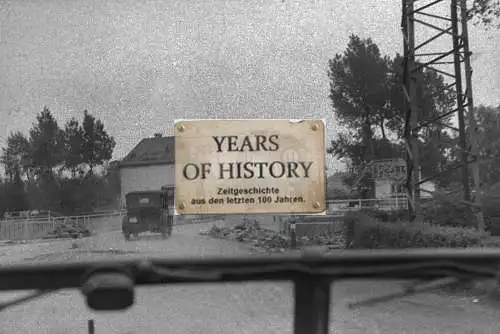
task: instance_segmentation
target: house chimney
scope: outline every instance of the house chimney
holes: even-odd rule
[[[161,138],[162,136],[162,134],[160,133],[155,133],[154,136],[156,138]]]

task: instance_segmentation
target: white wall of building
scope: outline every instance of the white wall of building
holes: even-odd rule
[[[379,199],[386,198],[390,198],[392,195],[392,181],[390,180],[386,180],[382,179],[380,180],[375,180],[375,198],[381,198]]]
[[[423,190],[431,191],[432,192],[436,191],[436,187],[434,183],[429,181],[421,184],[420,188]],[[431,198],[432,196],[433,195],[425,191],[421,191],[420,194],[421,198]]]
[[[170,165],[154,165],[148,166],[126,167],[120,169],[121,185],[121,204],[125,205],[125,195],[130,192],[135,191],[160,190],[161,187],[165,185],[175,185],[175,164]]]
[[[379,199],[390,198],[394,195],[392,191],[393,191],[392,186],[393,181],[386,179],[382,179],[380,180],[375,180],[375,198]],[[427,181],[420,185],[420,188],[427,191],[422,191],[420,193],[420,198],[430,198],[433,196],[427,190],[433,192],[437,189],[433,182]]]

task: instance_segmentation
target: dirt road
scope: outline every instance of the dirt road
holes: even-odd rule
[[[127,312],[95,313],[88,310],[79,292],[66,291],[6,310],[0,316],[3,333],[50,333],[54,334],[71,333],[86,333],[87,319],[95,319],[96,334],[121,333],[133,334],[138,333],[292,333],[293,306],[292,285],[271,283],[242,284],[180,286],[139,289],[135,306]],[[346,302],[395,291],[398,287],[398,283],[364,282],[336,283],[332,296],[333,300],[331,333],[497,333],[499,310],[479,304],[475,304],[472,300],[431,294],[420,295],[353,311],[344,306]],[[47,261],[83,258],[141,256],[248,256],[248,246],[238,243],[199,236],[200,229],[208,228],[208,224],[176,226],[173,237],[166,241],[148,236],[138,241],[126,242],[118,232],[109,232],[78,242],[77,248],[73,248],[71,240],[36,246],[5,246],[0,249],[0,262],[20,261],[24,259]],[[12,298],[14,294],[0,295],[1,300]]]

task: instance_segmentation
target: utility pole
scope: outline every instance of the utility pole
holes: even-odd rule
[[[468,21],[466,3],[465,1],[460,1],[460,17],[462,32],[462,41],[464,53],[464,60],[466,88],[465,94],[466,99],[468,102],[468,108],[469,142],[470,146],[468,148],[471,153],[472,162],[471,166],[473,183],[475,192],[474,201],[475,205],[480,209],[476,212],[477,227],[480,231],[484,231],[485,227],[484,219],[482,209],[482,199],[481,201],[482,194],[480,176],[480,170],[478,146],[478,126],[475,118],[472,88],[472,74],[471,57],[472,53],[469,48],[467,19]]]
[[[402,28],[404,41],[403,88],[406,103],[405,124],[405,141],[407,153],[407,191],[410,215],[413,221],[420,211],[419,200],[419,185],[426,181],[430,181],[443,172],[439,173],[424,180],[414,176],[419,174],[419,159],[417,143],[419,129],[434,124],[456,131],[459,140],[460,164],[455,166],[445,166],[445,173],[460,167],[463,193],[463,201],[474,206],[481,207],[481,196],[479,174],[479,166],[476,161],[478,153],[475,141],[476,128],[474,116],[474,108],[472,94],[472,70],[470,62],[471,53],[469,49],[467,24],[468,18],[466,0],[402,0]],[[455,88],[456,96],[456,108],[445,112],[430,119],[422,119],[419,107],[419,92],[414,89],[422,84],[422,70],[425,68],[432,70],[438,74],[453,80],[445,89]],[[475,203],[469,202],[471,197],[469,167],[469,163],[474,163],[471,168],[475,189]],[[436,33],[416,43],[416,30],[420,35],[423,27]],[[453,48],[437,52],[436,48],[442,48],[446,43],[440,42],[444,37],[451,38]],[[455,115],[458,119],[458,128],[442,122]],[[437,8],[444,2],[448,3],[450,10],[449,15],[443,15],[441,7]],[[484,224],[481,211],[477,215],[478,229],[484,229]],[[441,20],[446,23],[447,27],[443,28],[425,19]],[[468,110],[469,136],[466,135],[465,108]],[[432,49],[427,52],[421,50],[428,46]],[[452,64],[453,71],[448,70]],[[419,29],[414,29],[417,23]]]
[[[458,112],[459,134],[459,142],[461,151],[462,171],[463,198],[466,202],[470,200],[469,172],[468,159],[469,154],[466,139],[466,133],[464,115],[464,97],[462,84],[461,55],[458,51],[453,53],[454,59],[455,83],[456,87]],[[453,49],[455,50],[459,50],[462,40],[459,34],[458,25],[457,0],[451,0],[451,18]]]
[[[414,13],[414,0],[403,0],[403,11],[402,26],[404,41],[404,56],[403,89],[406,99],[405,122],[404,131],[406,151],[407,176],[406,185],[408,201],[409,215],[411,221],[420,218],[420,211],[419,170],[418,129],[417,130],[418,120],[419,108],[417,87],[421,78],[421,68],[416,68],[415,57],[415,36]]]

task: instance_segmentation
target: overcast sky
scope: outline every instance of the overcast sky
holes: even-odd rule
[[[48,106],[62,126],[72,116],[81,120],[85,108],[101,120],[117,142],[114,158],[120,159],[142,139],[158,131],[171,136],[173,120],[181,118],[323,118],[327,121],[328,137],[334,137],[335,125],[328,97],[327,61],[345,49],[350,33],[372,38],[384,53],[392,56],[402,50],[400,1],[392,0],[367,1],[363,0],[336,1],[314,0],[182,0],[144,1],[132,0],[96,1],[66,0],[0,0],[0,142],[2,146],[10,131],[27,131],[44,105]],[[477,53],[474,57],[474,92],[476,104],[500,105],[500,62],[493,51],[499,49],[499,32],[470,27],[471,47]]]

